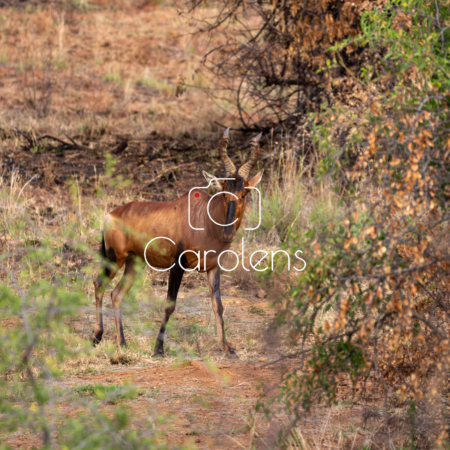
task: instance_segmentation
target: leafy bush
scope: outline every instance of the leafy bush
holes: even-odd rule
[[[449,106],[450,78],[450,10],[433,1],[410,0],[403,2],[390,1],[386,6],[363,14],[361,22],[362,34],[333,48],[339,53],[348,47],[368,46],[381,67],[378,74],[369,66],[358,72],[348,69],[347,75],[360,84],[366,95],[366,106],[357,111],[346,108],[327,110],[311,118],[316,145],[323,157],[320,168],[323,177],[341,178],[349,160],[356,157],[355,169],[366,175],[366,181],[353,194],[353,200],[342,216],[323,226],[312,226],[301,246],[307,250],[308,268],[291,288],[276,321],[290,326],[290,336],[298,342],[297,367],[285,375],[281,396],[292,413],[299,417],[302,410],[321,400],[336,402],[338,381],[346,376],[355,387],[363,388],[365,379],[370,381],[385,393],[392,405],[408,405],[408,421],[412,421],[426,402],[441,410],[438,428],[411,426],[411,447],[428,446],[449,441],[445,410],[448,399],[447,373],[450,362],[449,234],[450,136]]]

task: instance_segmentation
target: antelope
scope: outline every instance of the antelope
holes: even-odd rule
[[[204,189],[196,188],[175,200],[166,202],[130,202],[109,213],[105,218],[101,248],[103,267],[94,283],[96,306],[96,325],[92,338],[94,346],[101,341],[104,329],[102,311],[103,295],[107,286],[114,278],[120,269],[125,265],[124,275],[111,294],[115,320],[117,345],[126,346],[122,323],[121,303],[132,286],[136,275],[136,258],[145,259],[148,265],[157,270],[166,270],[170,268],[165,312],[156,341],[154,357],[164,357],[164,336],[167,323],[175,309],[178,292],[185,270],[196,270],[207,273],[212,308],[215,315],[219,345],[227,355],[236,357],[235,351],[227,344],[224,332],[223,309],[220,290],[220,266],[218,262],[219,253],[229,249],[241,224],[246,206],[246,198],[250,190],[258,185],[262,177],[263,169],[249,181],[250,172],[259,159],[259,142],[261,134],[251,140],[251,152],[248,160],[237,170],[227,153],[229,134],[229,127],[224,133],[218,148],[219,156],[225,171],[225,177],[220,180],[203,170],[203,175],[210,185],[220,192],[212,196],[206,193]],[[148,245],[152,239],[154,245]]]

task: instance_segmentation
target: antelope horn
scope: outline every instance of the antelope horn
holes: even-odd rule
[[[238,174],[245,179],[249,179],[248,178],[252,169],[259,159],[260,154],[259,147],[259,141],[263,133],[260,134],[253,138],[250,145],[251,149],[249,160],[238,170]]]
[[[224,166],[226,173],[227,178],[231,174],[235,173],[236,169],[235,166],[228,156],[227,153],[227,147],[229,139],[229,129],[231,128],[227,128],[224,133],[222,138],[219,144],[218,150],[219,152],[219,156]]]

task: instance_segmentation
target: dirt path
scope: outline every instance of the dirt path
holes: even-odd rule
[[[250,411],[254,406],[259,392],[257,388],[262,382],[271,383],[277,376],[277,369],[273,367],[262,368],[260,364],[248,364],[237,360],[215,366],[207,364],[199,360],[191,360],[177,366],[162,361],[150,362],[148,368],[123,368],[110,372],[91,375],[71,377],[63,382],[69,388],[83,383],[122,384],[127,381],[132,383],[141,390],[150,390],[153,394],[148,397],[141,396],[132,402],[132,408],[137,417],[142,419],[155,418],[162,415],[174,417],[172,421],[164,427],[169,443],[178,444],[191,442],[196,444],[198,448],[224,448],[225,445],[231,448],[248,447],[251,432]]]
[[[111,389],[132,386],[139,392],[134,398],[112,402],[97,398],[90,392],[91,400],[98,402],[98,409],[111,417],[122,402],[133,412],[131,428],[147,430],[153,426],[164,434],[164,439],[168,444],[191,445],[201,449],[249,448],[250,442],[262,449],[271,448],[267,435],[262,413],[255,414],[255,406],[262,389],[276,384],[286,363],[266,366],[267,362],[276,357],[266,348],[263,333],[275,311],[267,299],[257,298],[257,289],[238,290],[232,278],[224,278],[223,287],[224,294],[225,320],[229,337],[240,358],[229,359],[218,349],[212,311],[203,289],[202,275],[198,274],[183,281],[177,309],[171,320],[173,328],[167,335],[168,355],[163,360],[149,357],[154,340],[153,331],[134,331],[134,327],[145,314],[150,314],[151,327],[158,327],[160,311],[148,311],[148,304],[140,304],[136,315],[125,315],[126,335],[131,345],[122,354],[123,360],[110,359],[102,349],[97,349],[87,362],[80,364],[75,360],[65,367],[66,373],[54,384],[58,391],[64,393],[60,411],[65,417],[76,417],[82,410],[82,404],[69,398],[83,389],[95,391],[95,386]],[[73,332],[85,341],[90,335],[94,320],[93,306],[82,310],[77,318],[70,323]],[[41,448],[39,436],[29,433],[13,433],[6,442],[14,448],[26,449]],[[115,329],[109,306],[110,302],[106,294],[104,347],[114,342]],[[153,296],[163,300],[166,288],[158,278],[151,289]],[[11,327],[21,326],[21,321],[16,318],[2,320],[2,326]],[[282,419],[274,417],[271,424],[276,430],[282,426]],[[196,355],[189,356],[189,348],[197,349]],[[136,351],[136,340],[145,341]],[[177,356],[171,356],[170,349],[177,350]],[[144,299],[145,293],[140,291],[137,296]],[[200,340],[196,346],[194,339]],[[191,329],[198,330],[190,334]]]
[[[130,382],[144,394],[129,403],[137,419],[133,426],[143,426],[146,420],[156,423],[159,416],[172,417],[169,423],[162,425],[167,441],[174,444],[193,443],[199,448],[215,449],[248,447],[251,440],[262,445],[263,440],[253,435],[252,414],[263,384],[269,386],[279,381],[281,365],[266,366],[268,359],[261,332],[274,312],[267,300],[262,300],[247,292],[240,292],[238,296],[224,296],[225,320],[240,359],[228,359],[216,348],[214,327],[210,309],[209,301],[200,301],[201,291],[186,287],[181,290],[176,312],[172,318],[174,327],[181,329],[197,324],[210,331],[202,338],[201,353],[205,357],[188,357],[182,359],[170,357],[161,360],[143,357],[132,362],[133,367],[122,366],[115,368],[111,366],[95,374],[81,374],[65,378],[62,383],[68,389],[83,384],[122,385]],[[223,283],[225,292],[231,290],[232,280]],[[153,291],[162,298],[165,290],[164,286]],[[114,339],[112,322],[106,337]],[[198,284],[190,280],[186,281],[187,286]],[[154,341],[151,335],[149,346]],[[116,406],[105,407],[113,410]]]

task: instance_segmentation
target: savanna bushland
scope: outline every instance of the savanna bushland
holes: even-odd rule
[[[0,305],[0,448],[127,449],[153,448],[341,449],[446,448],[450,446],[449,390],[450,350],[449,247],[450,155],[450,2],[446,0],[335,0],[317,1],[278,0],[170,1],[138,0],[0,0]],[[221,175],[217,145],[226,127],[231,127],[228,154],[237,167],[247,160],[250,139],[262,131],[258,169],[264,169],[260,204],[256,192],[249,200],[243,223],[231,248],[241,260],[234,271],[223,271],[221,284],[226,334],[238,357],[231,360],[219,349],[205,274],[186,272],[167,331],[165,359],[151,357],[163,312],[169,275],[138,264],[138,279],[122,305],[127,348],[117,347],[110,293],[119,279],[115,278],[104,299],[105,331],[102,342],[93,348],[91,337],[95,322],[94,280],[104,262],[99,254],[104,216],[129,201],[170,201],[196,186],[207,186],[201,171]],[[223,265],[232,268],[236,261],[231,256]]]

